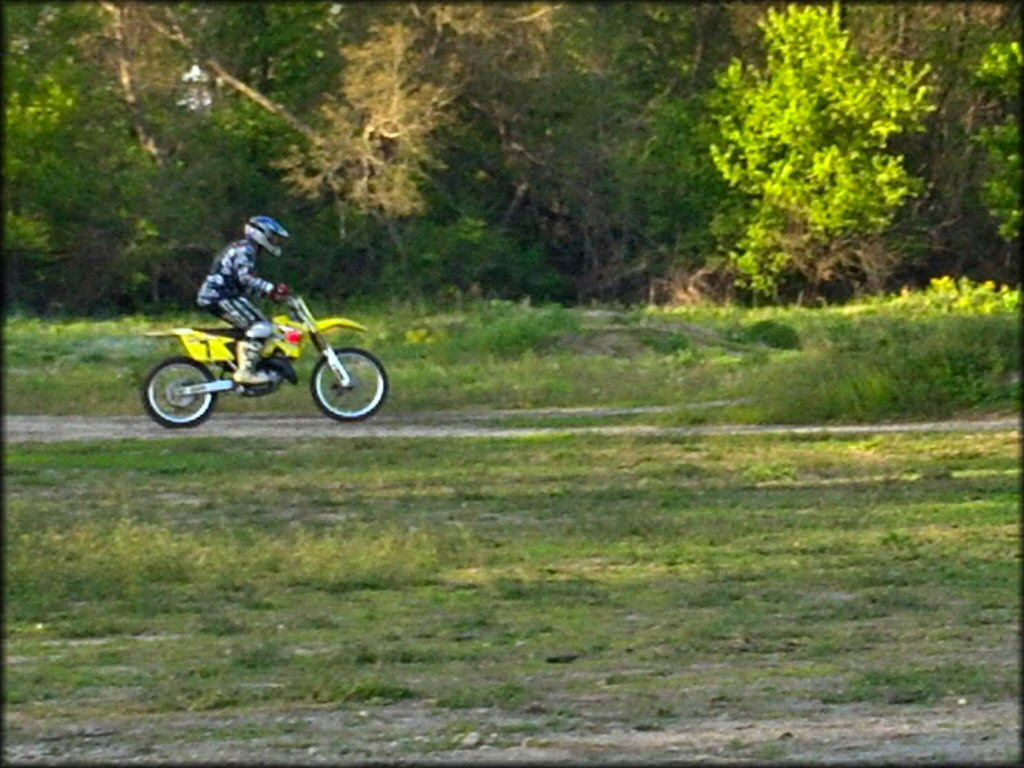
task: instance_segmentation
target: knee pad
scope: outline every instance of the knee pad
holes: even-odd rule
[[[250,326],[246,331],[245,335],[247,339],[261,340],[265,340],[271,336],[273,329],[272,323],[265,321],[259,321]]]

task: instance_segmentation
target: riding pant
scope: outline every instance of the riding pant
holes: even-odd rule
[[[272,324],[262,312],[247,298],[243,296],[233,298],[222,299],[206,308],[214,314],[235,327],[245,331],[246,339],[265,340],[270,337],[273,330]]]

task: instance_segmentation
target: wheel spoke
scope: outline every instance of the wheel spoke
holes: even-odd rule
[[[356,420],[368,417],[380,407],[387,393],[388,384],[386,375],[380,362],[367,353],[360,350],[336,350],[336,355],[348,374],[350,380],[347,386],[342,385],[337,376],[324,359],[315,368],[311,384],[314,398],[320,407],[328,416],[340,420]]]
[[[191,426],[199,423],[208,416],[215,401],[215,395],[209,393],[199,395],[183,394],[181,388],[211,380],[209,372],[198,364],[186,358],[168,360],[158,366],[150,373],[143,387],[143,401],[147,411],[154,420],[166,427]]]

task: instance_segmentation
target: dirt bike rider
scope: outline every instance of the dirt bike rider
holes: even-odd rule
[[[230,243],[214,258],[210,271],[198,291],[197,302],[199,306],[244,332],[244,337],[237,345],[238,366],[233,378],[235,382],[243,384],[262,384],[272,379],[266,372],[256,370],[264,343],[273,331],[273,324],[244,294],[267,296],[276,302],[291,294],[285,283],[274,284],[257,276],[254,272],[256,258],[261,249],[274,256],[280,256],[282,242],[289,237],[289,233],[274,219],[260,214],[251,218],[245,223],[243,239]]]

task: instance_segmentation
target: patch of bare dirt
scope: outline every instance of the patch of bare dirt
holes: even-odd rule
[[[82,416],[5,415],[3,419],[3,438],[5,443],[127,439],[164,439],[206,437],[261,438],[277,440],[326,437],[349,438],[375,437],[432,438],[470,437],[508,437],[556,433],[683,435],[687,436],[733,434],[841,434],[895,432],[957,431],[963,432],[1020,429],[1020,418],[1016,416],[971,420],[862,425],[715,425],[684,427],[660,427],[637,425],[517,428],[481,423],[479,413],[446,412],[442,414],[386,414],[364,422],[340,423],[314,415],[259,415],[215,414],[200,426],[188,429],[164,429],[143,415],[106,417]],[[566,409],[571,415],[640,412],[646,409]],[[540,411],[520,411],[518,415],[553,415],[553,408]],[[491,417],[510,414],[495,412]]]
[[[594,330],[562,334],[554,345],[560,350],[587,356],[603,355],[607,356],[631,358],[642,354],[647,348],[635,334],[611,330],[592,331]]]
[[[657,731],[628,730],[602,720],[600,713],[579,712],[569,721],[540,714],[502,712],[488,709],[450,711],[415,702],[364,708],[299,708],[258,712],[201,714],[191,713],[67,721],[37,721],[22,715],[5,717],[4,759],[7,764],[106,763],[310,763],[423,762],[491,764],[580,762],[627,763],[709,762],[890,763],[916,762],[1020,764],[1020,706],[1012,702],[953,705],[936,708],[840,706],[800,712],[788,718],[745,720],[726,715],[672,722]]]

